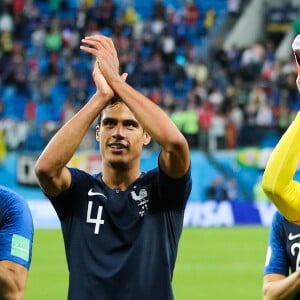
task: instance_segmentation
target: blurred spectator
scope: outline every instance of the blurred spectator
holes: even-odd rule
[[[226,65],[228,68],[228,75],[234,75],[238,74],[241,66],[241,57],[242,53],[241,49],[236,46],[237,45],[232,45],[228,51],[227,50],[226,61]]]
[[[211,103],[208,101],[203,101],[202,105],[200,106],[199,107],[197,111],[198,115],[199,131],[199,145],[201,150],[208,151],[209,149],[209,134],[212,120],[214,113],[213,107]]]
[[[291,122],[293,118],[293,117],[289,110],[287,103],[285,103],[283,102],[279,107],[277,118],[277,122],[280,136],[286,131]]]
[[[45,38],[45,47],[48,52],[51,53],[59,51],[62,47],[62,39],[61,32],[59,26],[59,21],[56,19],[55,18],[52,22],[52,24],[47,29],[46,35]]]
[[[128,5],[130,6],[127,6],[123,15],[123,19],[122,20],[125,26],[126,25],[134,27],[140,20],[140,17],[133,5]]]
[[[236,179],[234,178],[232,178],[227,181],[226,188],[228,196],[228,200],[233,201],[238,201],[240,198],[239,194],[238,183]]]
[[[63,1],[61,0],[50,0],[49,3],[49,5],[50,13],[54,15],[57,13],[58,13],[62,6]]]
[[[233,103],[231,108],[228,114],[228,121],[233,127],[235,132],[234,135],[234,140],[231,142],[235,145],[233,147],[236,148],[237,146],[237,137],[244,122],[244,117],[243,112],[239,105],[235,103]],[[232,149],[232,147],[230,147],[228,148]]]
[[[163,106],[162,104],[163,98],[163,94],[162,89],[158,86],[156,87],[154,87],[150,92],[148,96],[151,101],[152,101],[158,105]]]
[[[210,200],[219,201],[217,202],[228,200],[228,194],[226,188],[225,182],[223,176],[219,176],[215,178],[214,178],[210,184],[207,188],[206,193],[206,198],[208,201]]]
[[[24,143],[24,139],[27,135],[28,125],[26,122],[14,122],[10,120],[7,120],[4,125],[5,138],[6,142],[6,146],[8,151],[12,151],[19,150],[23,144]]]
[[[50,140],[57,131],[59,128],[58,124],[56,122],[47,120],[43,122],[41,126],[41,132],[40,134],[42,138],[42,143],[38,146],[43,148],[46,144],[47,145]],[[41,150],[40,148],[39,150]]]
[[[11,32],[8,31],[4,31],[0,33],[0,39],[1,51],[4,56],[9,55],[12,53],[13,47],[12,35]]]
[[[7,6],[3,5],[0,14],[0,32],[7,32],[12,33],[14,29],[14,23],[12,15],[9,13],[8,8]]]
[[[185,71],[188,77],[194,80],[198,83],[203,83],[207,80],[208,76],[208,69],[204,62],[200,60],[194,61],[188,60],[185,66]]]
[[[166,19],[166,7],[163,0],[155,0],[153,4],[153,17],[151,17],[155,20],[161,20],[165,21]]]
[[[3,102],[1,118],[26,120],[38,136],[41,124],[45,121],[54,122],[64,122],[60,114],[65,101],[70,100],[74,109],[83,105],[94,88],[91,78],[86,78],[86,72],[93,61],[79,50],[79,41],[83,35],[103,33],[113,37],[118,49],[120,60],[120,71],[129,73],[127,80],[142,89],[170,115],[179,115],[179,121],[192,111],[188,107],[192,100],[197,115],[198,127],[197,137],[198,148],[205,150],[233,149],[242,145],[260,145],[265,137],[265,126],[282,135],[294,112],[300,109],[300,97],[295,87],[296,70],[292,55],[290,60],[280,61],[275,60],[276,43],[268,38],[264,44],[258,42],[244,49],[233,45],[228,51],[223,47],[222,38],[199,35],[205,13],[212,9],[213,24],[219,16],[216,10],[221,4],[212,3],[204,9],[195,1],[187,1],[174,7],[161,0],[154,1],[149,17],[143,19],[143,11],[131,1],[122,2],[110,0],[93,0],[74,2],[61,0],[45,1],[31,1],[17,0],[0,3],[0,68],[1,76],[0,96]],[[243,2],[238,0],[229,0],[227,4],[229,13],[239,15]],[[203,42],[210,44],[208,59],[204,59],[202,51]],[[257,135],[257,125],[261,129]]]
[[[222,150],[226,149],[226,118],[222,111],[218,110],[216,110],[214,115],[212,117],[211,123],[209,131],[209,151],[212,153],[218,150]]]
[[[35,124],[36,116],[36,103],[30,100],[26,103],[25,112],[25,119],[28,123],[29,124],[29,128],[33,128]]]
[[[189,27],[189,29],[195,36],[198,32],[198,23],[200,15],[200,10],[198,6],[195,2],[194,0],[187,0],[184,9],[184,19],[187,23]]]
[[[100,0],[100,2],[89,8],[88,13],[88,21],[93,21],[98,25],[96,26],[100,29],[107,27],[112,29],[114,27],[116,18],[116,5],[113,0]]]
[[[66,99],[64,102],[61,112],[60,119],[60,121],[62,125],[66,123],[69,120],[75,115],[77,111],[74,106],[71,100],[70,99]]]
[[[70,86],[68,90],[67,99],[66,97],[66,102],[70,102],[71,101],[73,106],[76,107],[82,107],[85,102],[88,96],[89,91],[87,81],[79,77],[71,77],[69,83]]]
[[[214,7],[209,7],[205,13],[204,16],[204,25],[205,35],[207,35],[209,33],[215,22],[216,15],[216,11],[215,11]]]
[[[183,121],[181,132],[182,130],[182,132],[186,138],[190,146],[190,148],[194,149],[198,148],[198,136],[199,128],[198,117],[195,102],[193,101],[189,101],[186,109],[185,110],[184,109],[182,123]]]
[[[266,103],[262,102],[258,107],[258,108],[255,120],[255,124],[259,126],[264,126],[271,127],[273,124],[273,115],[271,107]]]
[[[168,27],[165,27],[162,32],[162,34],[160,40],[160,49],[163,61],[164,61],[166,69],[165,70],[166,73],[169,73],[171,68],[170,66],[172,66],[175,60],[176,46],[175,40],[171,32]]]
[[[25,55],[26,55],[25,51],[26,51],[22,43],[15,43],[14,46],[12,54],[12,59],[8,68],[6,78],[6,83],[15,85],[17,89],[17,90],[20,94],[24,93],[26,96],[28,92],[27,79],[27,71],[25,61]]]
[[[265,57],[265,50],[264,48],[261,44],[257,43],[252,46],[245,49],[242,54],[241,59],[241,69],[242,75],[246,81],[247,80],[252,81],[256,79],[258,74],[261,74],[261,72],[263,64]]]
[[[31,48],[33,52],[37,57],[41,59],[43,56],[46,50],[44,46],[45,45],[46,33],[47,35],[46,29],[42,24],[38,23],[36,26],[36,28],[32,31],[31,36],[31,42],[32,46]]]
[[[245,109],[246,115],[246,121],[248,124],[255,125],[256,123],[256,119],[258,112],[259,108],[265,106],[267,103],[267,96],[262,86],[258,83],[259,84],[255,84],[250,92],[247,105],[246,106],[246,111]]]
[[[223,102],[224,102],[224,96],[221,91],[219,86],[215,85],[216,86],[213,86],[208,96],[208,101],[213,105],[215,110],[221,110]]]
[[[228,119],[226,126],[225,141],[225,145],[226,149],[228,149],[232,150],[236,148],[237,132],[235,124],[232,119]]]

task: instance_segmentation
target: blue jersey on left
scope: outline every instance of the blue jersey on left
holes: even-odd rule
[[[268,250],[264,272],[265,275],[270,273],[281,274],[287,277],[290,273],[300,269],[300,226],[297,225],[286,220],[282,214],[277,211],[274,215],[272,223],[270,230]],[[292,299],[300,299],[300,294],[299,294]]]
[[[8,260],[19,264],[29,269],[31,261],[32,251],[32,247],[34,230],[32,216],[28,204],[25,199],[6,187],[0,185],[0,260]]]

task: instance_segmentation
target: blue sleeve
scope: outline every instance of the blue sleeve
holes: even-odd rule
[[[29,269],[31,263],[32,249],[34,230],[32,216],[27,201],[14,192],[3,187],[0,187],[0,260],[8,260],[19,264]]]
[[[285,250],[287,237],[284,231],[283,224],[283,217],[278,211],[274,215],[271,227],[270,227],[268,247],[266,261],[264,272],[265,275],[270,273],[281,274],[287,276],[289,275],[289,262],[288,264],[289,259]]]
[[[155,181],[153,185],[151,200],[151,210],[158,211],[166,209],[177,210],[181,211],[184,210],[190,194],[192,188],[191,165],[186,174],[180,178],[176,179],[172,178],[168,176],[162,171],[160,167],[153,170],[156,174],[154,175]]]
[[[81,199],[82,192],[86,190],[90,182],[93,178],[91,175],[84,171],[74,168],[69,168],[71,175],[71,183],[70,187],[59,195],[55,197],[47,196],[51,202],[60,220],[63,220],[67,216],[72,215],[72,211],[74,207],[76,199]],[[75,194],[78,197],[74,197]]]

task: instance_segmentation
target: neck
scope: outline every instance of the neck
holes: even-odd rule
[[[103,181],[109,188],[114,189],[118,189],[122,191],[124,191],[140,176],[141,172],[139,169],[135,170],[122,170],[122,171],[111,168],[105,168],[104,166],[102,174],[102,179]]]

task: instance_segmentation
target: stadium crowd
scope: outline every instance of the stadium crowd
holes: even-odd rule
[[[156,0],[146,16],[135,8],[130,1],[117,2],[113,0],[89,1],[79,1],[79,5],[71,5],[72,1],[56,0],[45,1],[21,0],[7,0],[0,3],[0,129],[3,133],[8,150],[23,150],[40,151],[54,134],[89,98],[95,87],[89,71],[93,62],[91,58],[79,50],[80,39],[85,36],[100,33],[114,37],[120,59],[120,71],[128,73],[128,80],[167,112],[187,138],[191,148],[213,152],[218,149],[234,149],[239,146],[253,145],[260,146],[275,142],[290,123],[300,106],[300,99],[295,87],[296,69],[292,55],[288,61],[279,61],[275,59],[276,46],[272,40],[259,41],[251,47],[243,48],[232,46],[230,50],[225,50],[218,40],[211,32],[217,20],[223,16],[221,10],[214,6],[215,1],[208,1],[209,5],[204,9],[195,1],[185,1],[180,10],[164,3],[164,1]],[[94,129],[82,145],[82,149],[89,148],[94,141]],[[203,55],[204,42],[210,39],[212,43],[207,54]],[[227,1],[223,0],[224,6],[228,17]]]

